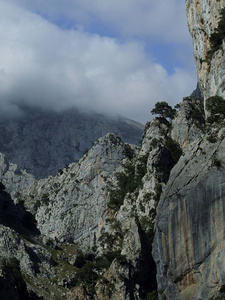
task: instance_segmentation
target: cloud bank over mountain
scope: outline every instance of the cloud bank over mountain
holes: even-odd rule
[[[144,123],[150,116],[150,111],[156,101],[167,101],[173,105],[181,101],[182,97],[191,93],[196,83],[193,63],[182,49],[189,49],[190,43],[183,13],[184,3],[177,5],[178,1],[173,0],[168,4],[164,1],[157,3],[153,1],[103,1],[34,1],[26,1],[0,0],[0,38],[1,42],[0,53],[0,101],[3,112],[16,110],[15,103],[24,103],[57,110],[62,110],[77,107],[81,109],[113,114],[120,114]],[[156,59],[156,54],[147,50],[154,42],[159,43],[158,38],[163,47],[172,47],[180,64],[176,63],[172,73]]]

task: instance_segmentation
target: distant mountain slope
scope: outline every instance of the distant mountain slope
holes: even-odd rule
[[[100,137],[105,135],[110,132],[114,133],[121,137],[124,141],[134,144],[138,144],[143,132],[143,125],[122,117],[114,118],[100,114],[92,113],[82,113],[75,109],[59,113],[39,110],[32,108],[22,107],[22,117],[16,118],[6,118],[0,121],[0,152],[4,154],[8,160],[18,165],[19,168],[28,170],[27,172],[34,174],[36,178],[43,178],[49,175],[55,175],[59,169],[72,162],[76,162],[80,159],[87,149],[90,149],[95,141]]]

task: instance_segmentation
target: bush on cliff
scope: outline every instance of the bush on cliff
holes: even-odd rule
[[[206,100],[206,108],[210,115],[207,117],[207,121],[209,124],[218,123],[218,124],[224,121],[225,115],[225,101],[222,97],[218,96],[212,96]]]
[[[152,114],[154,115],[154,114],[158,115],[163,118],[171,120],[173,119],[176,113],[176,109],[173,109],[167,102],[163,101],[162,102],[158,102],[156,103],[154,108],[151,111]]]
[[[210,48],[207,53],[207,61],[210,62],[212,58],[214,53],[220,49],[221,49],[225,35],[225,8],[223,8],[220,13],[220,20],[217,27],[211,35],[210,38]]]

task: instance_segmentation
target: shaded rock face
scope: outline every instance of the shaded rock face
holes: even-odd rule
[[[58,169],[63,168],[68,164],[79,160],[87,149],[91,148],[93,143],[100,137],[112,132],[120,136],[126,142],[137,144],[141,138],[144,126],[136,122],[123,118],[113,118],[98,114],[94,114],[82,113],[74,109],[60,113],[42,111],[39,109],[25,107],[21,107],[21,115],[14,118],[1,118],[0,125],[0,152],[4,154],[9,161],[17,165],[19,169],[24,169],[29,173],[33,174],[38,179],[57,174]]]
[[[225,146],[224,123],[222,122],[208,124],[204,119],[203,103],[201,99],[196,99],[189,97],[184,99],[179,111],[173,122],[171,136],[179,143],[183,150],[183,154],[172,170],[168,181],[162,192],[157,211],[154,242],[153,247],[153,256],[157,266],[157,279],[159,295],[159,299],[224,299],[225,266],[224,261],[225,256],[224,249],[225,238],[224,223],[224,201],[225,193],[224,186],[225,182],[224,171],[225,162],[224,157]],[[194,50],[197,72],[204,100],[211,96],[218,95],[224,96],[224,66],[223,44],[222,49],[215,52],[209,64],[206,60],[207,52],[210,48],[209,38],[217,26],[221,8],[225,6],[225,1],[193,0],[186,1],[189,28],[193,39]],[[197,123],[199,119],[203,121]]]
[[[158,287],[162,292],[161,299],[208,299],[219,292],[224,283],[224,241],[225,237],[224,224],[224,198],[225,194],[224,186],[225,182],[224,173],[224,158],[223,154],[225,145],[225,139],[212,145],[205,139],[200,139],[194,142],[172,171],[171,175],[158,206],[157,222],[157,226],[154,244],[154,257],[158,267],[157,271]]]
[[[213,32],[217,28],[221,10],[225,5],[225,1],[223,0],[218,1],[204,0],[186,0],[186,5],[188,22],[189,30],[191,34],[193,43],[194,56],[196,65],[197,76],[204,99],[206,99],[212,96],[219,95],[224,97],[224,90],[225,84],[224,79],[225,71],[225,58],[223,54],[225,48],[225,44],[222,45],[222,49],[215,52],[210,62],[207,62],[207,53],[210,48],[210,37]]]

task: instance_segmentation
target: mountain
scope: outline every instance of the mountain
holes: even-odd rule
[[[225,115],[224,104],[225,94],[224,90],[225,72],[224,39],[225,1],[195,0],[186,0],[186,4],[189,28],[193,41],[194,54],[199,85],[203,96],[203,101],[186,100],[185,109],[183,103],[177,116],[173,123],[180,124],[173,137],[182,147],[183,155],[171,172],[168,182],[162,194],[157,210],[156,229],[153,247],[153,255],[157,265],[157,280],[160,293],[159,299],[224,299],[225,295],[224,275],[225,267],[224,263],[225,259],[224,248],[225,238],[224,225],[225,193],[224,186],[225,182],[224,169],[225,164],[224,155],[225,148],[224,119]],[[196,133],[196,125],[198,129]]]
[[[96,140],[89,150],[76,162],[69,163],[56,174],[34,181],[31,174],[21,170],[2,154],[0,162],[0,177],[3,182],[0,186],[0,299],[97,300],[144,300],[155,299],[180,300],[197,299],[208,300],[225,299],[225,232],[224,228],[225,194],[225,121],[224,94],[221,84],[224,80],[223,71],[224,43],[221,37],[220,22],[225,18],[224,1],[194,0],[186,0],[186,7],[190,31],[193,38],[196,65],[199,83],[195,92],[184,98],[178,106],[177,113],[171,122],[161,116],[155,118],[145,125],[140,146],[124,142],[116,133],[108,133]],[[72,121],[67,123],[60,135],[68,142],[66,129]],[[35,133],[35,138],[42,139],[42,134],[53,123],[49,121],[38,137]],[[19,121],[9,125],[9,131],[18,127]],[[219,45],[212,44],[219,31]],[[21,126],[27,131],[32,134],[28,126]],[[55,137],[48,137],[58,145]],[[4,135],[5,141],[8,136],[5,130]]]
[[[138,144],[141,139],[144,126],[134,121],[121,117],[109,117],[101,114],[93,113],[86,113],[73,109],[62,112],[45,111],[34,107],[20,106],[20,116],[14,117],[2,117],[0,123],[0,152],[4,154],[7,159],[18,166],[18,168],[23,169],[32,174],[38,179],[57,174],[58,170],[63,168],[70,163],[78,161],[87,150],[91,148],[94,142],[100,137],[112,132],[118,135],[125,141],[134,144]]]

